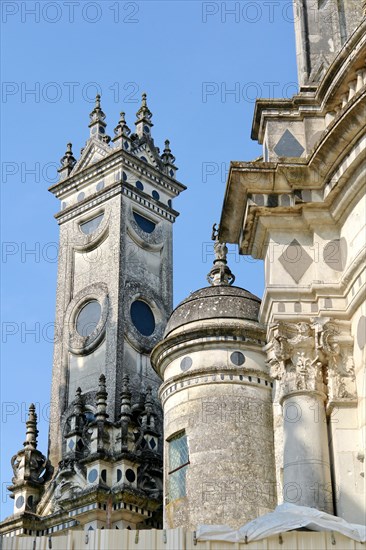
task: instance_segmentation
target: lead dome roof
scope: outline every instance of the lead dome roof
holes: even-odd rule
[[[246,290],[239,287],[224,285],[205,287],[192,293],[189,297],[184,300],[175,308],[170,317],[165,332],[165,337],[174,330],[188,323],[202,320],[227,318],[247,320],[258,322],[258,317],[261,301],[258,297]]]

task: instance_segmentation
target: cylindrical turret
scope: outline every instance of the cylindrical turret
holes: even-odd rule
[[[165,526],[169,528],[183,527],[193,530],[200,524],[227,524],[237,527],[273,509],[276,504],[276,496],[271,393],[271,383],[262,348],[265,344],[265,333],[258,321],[259,299],[241,288],[229,286],[231,273],[226,264],[225,253],[221,259],[217,256],[210,280],[214,286],[201,289],[192,294],[175,309],[168,323],[163,341],[152,352],[152,364],[163,379],[160,394],[164,410],[164,482]],[[214,276],[221,268],[222,276]]]

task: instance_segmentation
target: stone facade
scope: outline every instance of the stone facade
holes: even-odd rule
[[[342,2],[351,33],[344,37],[344,44],[336,47],[313,86],[302,87],[298,95],[290,100],[257,100],[252,134],[263,146],[263,158],[254,162],[233,162],[230,168],[220,226],[220,240],[239,244],[240,252],[264,260],[266,283],[259,319],[266,328],[267,357],[275,383],[274,406],[274,427],[277,482],[282,488],[278,498],[297,504],[304,504],[331,511],[349,521],[363,523],[365,515],[365,401],[366,327],[365,292],[366,152],[365,118],[366,106],[366,22],[360,13],[362,2]],[[297,40],[302,49],[323,47],[325,41],[313,40],[317,30],[312,27],[305,39],[297,27]],[[319,2],[319,10],[331,9],[332,2]]]

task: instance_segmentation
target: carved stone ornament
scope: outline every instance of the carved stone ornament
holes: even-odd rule
[[[327,372],[329,396],[329,401],[352,401],[357,400],[357,395],[355,379],[355,373],[353,357],[352,343],[345,340],[335,324],[329,323],[325,324],[321,335],[320,342],[321,348],[327,360]]]
[[[269,348],[269,361],[271,376],[280,382],[280,399],[293,392],[317,392],[327,396],[329,402],[346,402],[357,400],[352,349],[352,338],[346,333],[342,334],[335,324],[326,319],[317,318],[308,323],[303,322],[294,324],[280,322],[272,328],[273,334]]]
[[[67,344],[71,352],[76,355],[90,353],[100,344],[104,337],[109,310],[109,298],[107,284],[99,282],[91,284],[80,291],[73,299],[68,306],[65,318],[68,319]],[[91,300],[97,300],[101,307],[101,313],[99,321],[92,332],[86,336],[81,336],[76,329],[76,319],[83,306]]]
[[[309,323],[302,322],[295,324],[280,323],[273,328],[273,337],[271,342],[269,364],[272,377],[280,381],[280,393],[281,399],[291,392],[317,392],[325,395],[325,388],[323,380],[324,376],[324,366],[322,361],[317,352],[317,348],[315,344],[315,336],[316,332],[313,325]]]

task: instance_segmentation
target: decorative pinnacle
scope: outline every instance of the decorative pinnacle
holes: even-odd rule
[[[26,439],[23,446],[27,449],[37,449],[37,438],[38,434],[37,425],[37,415],[35,411],[35,406],[33,403],[29,406],[28,419],[26,422]]]
[[[123,136],[128,136],[131,132],[131,131],[127,125],[125,118],[125,113],[121,111],[119,121],[115,129],[114,130],[115,135],[118,136],[125,135]]]
[[[107,405],[107,397],[108,395],[106,389],[106,379],[104,374],[100,374],[99,380],[98,391],[96,395],[97,406],[96,419],[99,421],[103,421],[108,418],[108,414],[106,413]]]
[[[90,114],[90,121],[89,127],[90,127],[97,122],[101,122],[104,127],[105,125],[104,121],[106,117],[106,116],[101,107],[101,95],[97,94],[95,102],[95,106],[93,110]]]
[[[143,92],[142,97],[142,101],[141,106],[140,108],[136,114],[137,118],[137,122],[139,122],[143,120],[147,121],[151,123],[152,114],[147,105],[147,94]]]
[[[151,386],[148,386],[146,391],[145,402],[145,409],[146,413],[151,414],[152,410],[153,401],[152,398],[152,390]]]
[[[127,374],[123,376],[122,382],[121,401],[120,418],[123,419],[130,417],[131,413],[131,393],[129,385],[129,377]]]
[[[65,168],[68,168],[70,172],[71,170],[74,166],[76,164],[76,160],[73,155],[72,148],[72,143],[68,143],[67,145],[67,149],[64,155],[61,159],[60,161],[61,165],[61,167],[59,171]]]
[[[146,429],[153,430],[155,429],[155,416],[153,411],[153,407],[152,390],[151,386],[148,386],[146,390],[145,401],[144,411],[142,415],[142,423]]]
[[[165,146],[162,156],[161,154],[161,158],[164,164],[169,164],[174,166],[175,159],[170,148],[170,142],[169,140],[165,140]]]
[[[212,230],[212,239],[214,242],[214,247],[215,259],[213,263],[213,266],[207,276],[207,279],[210,285],[215,286],[232,286],[235,280],[235,277],[227,265],[227,257],[228,249],[225,243],[219,243],[219,228],[217,228],[217,224],[215,223]]]
[[[80,387],[78,387],[76,391],[75,397],[74,401],[73,412],[75,415],[81,415],[82,413],[82,405],[83,407],[82,398],[82,391]]]

